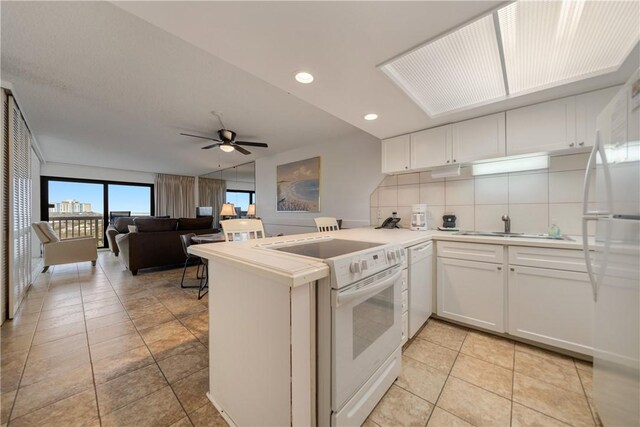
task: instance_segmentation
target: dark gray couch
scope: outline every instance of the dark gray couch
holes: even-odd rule
[[[180,235],[189,233],[206,234],[216,233],[220,230],[212,228],[212,218],[191,218],[169,219],[149,218],[135,218],[133,223],[137,228],[137,232],[121,233],[115,235],[116,244],[122,256],[121,260],[134,276],[140,270],[138,269],[183,264],[186,258],[182,246]]]

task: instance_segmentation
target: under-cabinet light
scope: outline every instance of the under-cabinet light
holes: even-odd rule
[[[528,157],[508,158],[500,159],[474,164],[472,166],[472,176],[482,175],[497,174],[503,173],[546,169],[549,167],[549,159],[548,155],[543,155],[541,156]]]

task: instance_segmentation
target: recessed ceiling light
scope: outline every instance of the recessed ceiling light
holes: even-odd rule
[[[364,118],[365,120],[370,121],[376,120],[378,117],[379,116],[375,113],[369,113],[364,116]]]
[[[295,74],[295,79],[300,83],[307,84],[311,83],[315,80],[314,79],[313,75],[309,73],[304,71],[299,72]]]

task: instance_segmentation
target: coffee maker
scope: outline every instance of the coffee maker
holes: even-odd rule
[[[410,229],[416,231],[420,231],[427,230],[427,204],[412,204],[411,224]]]

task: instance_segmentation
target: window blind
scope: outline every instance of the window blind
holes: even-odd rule
[[[13,97],[8,95],[8,136],[6,157],[8,174],[6,178],[8,186],[8,199],[7,219],[8,237],[7,241],[8,269],[8,317],[13,318],[31,282],[31,220],[32,186],[30,154],[31,150],[31,135]]]

